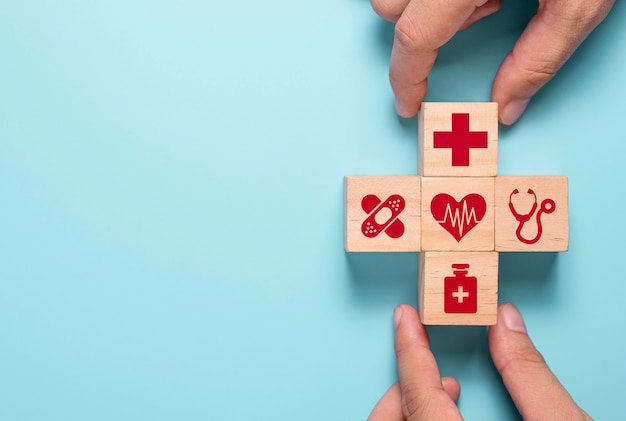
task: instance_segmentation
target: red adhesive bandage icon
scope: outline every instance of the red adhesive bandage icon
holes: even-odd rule
[[[382,201],[375,195],[371,194],[364,197],[361,202],[362,209],[369,215],[362,224],[361,230],[364,235],[369,238],[373,238],[384,232],[390,237],[395,239],[401,237],[404,232],[404,224],[398,219],[398,215],[402,212],[405,207],[405,202],[404,198],[396,194],[389,196],[386,200]]]
[[[454,276],[444,278],[444,313],[477,313],[477,278],[472,276],[466,276],[468,272],[469,264],[452,264]]]

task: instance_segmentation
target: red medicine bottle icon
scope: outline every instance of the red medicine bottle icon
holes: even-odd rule
[[[454,276],[444,277],[444,313],[477,313],[477,278],[473,276],[466,276],[468,272],[469,264],[452,264]]]

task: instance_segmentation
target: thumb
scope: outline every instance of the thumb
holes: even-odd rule
[[[511,51],[504,60],[495,77],[492,90],[492,100],[499,103],[500,121],[505,124],[512,124],[521,116],[532,96],[551,79],[588,35],[606,17],[615,0],[540,0],[537,13],[531,20]]]
[[[403,414],[407,421],[420,420],[458,420],[462,418],[450,394],[443,385],[435,358],[431,351],[427,331],[422,324],[416,311],[411,306],[401,305],[394,310],[395,345],[402,401]],[[455,397],[459,397],[457,391]]]
[[[490,352],[495,365],[502,377],[503,381],[523,419],[552,419],[575,420],[592,420],[582,409],[580,409],[549,368],[542,356],[535,347],[526,332],[525,324],[518,310],[511,304],[503,304],[498,311],[498,320],[496,325],[490,327],[488,336]]]

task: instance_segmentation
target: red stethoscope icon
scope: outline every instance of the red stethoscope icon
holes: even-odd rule
[[[539,211],[537,211],[537,197],[535,193],[532,189],[528,189],[527,193],[534,196],[534,202],[528,214],[521,214],[517,212],[512,202],[513,195],[518,194],[519,190],[514,188],[509,197],[509,207],[512,214],[519,223],[516,233],[517,238],[522,242],[526,244],[534,244],[540,240],[542,233],[542,228],[541,215],[544,213],[549,214],[553,213],[556,207],[554,200],[548,198],[542,201]],[[528,239],[524,238],[521,232],[525,223],[531,219],[536,212],[537,235],[532,239]]]

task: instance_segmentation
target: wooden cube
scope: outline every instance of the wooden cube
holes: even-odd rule
[[[566,251],[568,247],[568,181],[566,176],[504,176],[496,178],[495,240],[497,251]]]
[[[415,252],[420,250],[420,226],[421,178],[417,176],[353,176],[345,178],[345,249],[349,252]]]
[[[494,325],[497,319],[498,283],[498,252],[421,252],[419,260],[418,308],[422,323],[429,325]]]
[[[425,176],[497,176],[498,111],[497,103],[432,103],[424,102],[419,113],[418,132],[418,166],[419,174]]]
[[[422,237],[421,248],[425,251],[494,251],[494,199],[495,177],[464,178],[442,177],[422,177]]]

